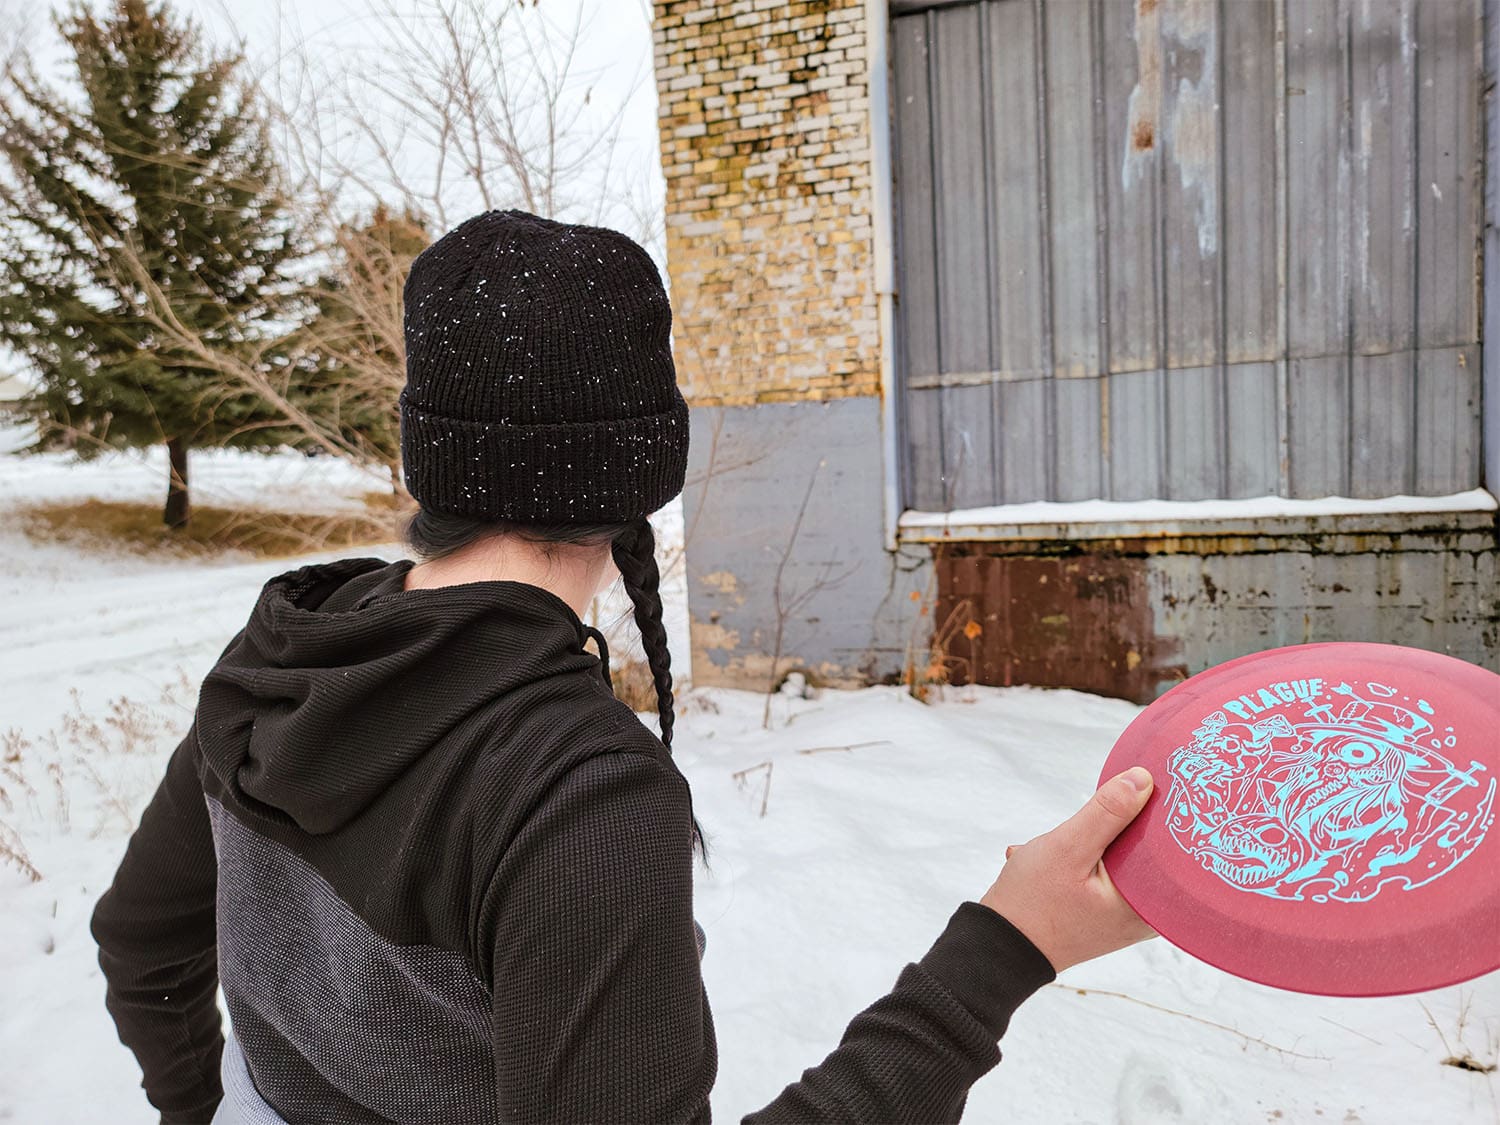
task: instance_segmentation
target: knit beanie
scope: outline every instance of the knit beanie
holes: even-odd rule
[[[471,218],[426,249],[413,263],[404,291],[407,380],[399,402],[404,480],[411,495],[427,510],[490,520],[560,523],[625,522],[653,512],[682,491],[688,446],[688,410],[676,382],[670,343],[671,311],[660,276],[647,252],[625,235],[607,229],[556,222],[518,211],[492,211]]]

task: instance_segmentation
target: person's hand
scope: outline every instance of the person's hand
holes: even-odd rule
[[[1058,971],[1156,935],[1116,891],[1100,860],[1105,849],[1136,816],[1149,798],[1153,783],[1149,770],[1136,766],[1104,783],[1081,810],[1052,830],[1022,845],[1008,847],[1004,867],[980,902],[996,911],[1026,936]]]

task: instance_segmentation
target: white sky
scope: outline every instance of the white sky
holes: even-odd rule
[[[558,28],[580,27],[577,53],[570,71],[577,93],[589,89],[587,116],[601,124],[623,104],[618,144],[607,173],[611,194],[630,194],[634,212],[659,216],[663,189],[657,152],[656,95],[651,66],[650,8],[648,0],[540,0],[536,13]],[[228,50],[241,41],[251,65],[258,71],[294,72],[298,55],[327,70],[376,70],[391,57],[383,50],[390,35],[390,10],[406,13],[431,11],[438,0],[172,0],[173,8],[200,21],[211,43]],[[33,52],[57,78],[66,78],[52,28],[41,6],[21,0],[0,0],[0,44],[23,30]],[[630,210],[610,202],[597,218],[580,213],[560,215],[578,221],[604,221],[640,238],[646,234]],[[403,174],[415,182],[431,174],[421,147],[430,139],[407,132],[402,148],[413,155]],[[450,191],[449,226],[482,207],[480,199],[456,187]],[[306,96],[309,109],[328,110],[337,92],[319,89]],[[368,92],[372,114],[387,112],[375,91]],[[601,162],[582,178],[606,176]],[[597,191],[585,185],[578,191],[590,199]],[[654,243],[650,248],[660,259],[663,247]],[[505,0],[489,0],[495,12]],[[92,0],[96,8],[108,0]]]

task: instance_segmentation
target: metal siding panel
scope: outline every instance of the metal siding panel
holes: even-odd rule
[[[1056,380],[1053,387],[1058,435],[1054,492],[1052,499],[1066,501],[1097,498],[1103,494],[1101,435],[1101,378]]]
[[[1042,375],[1048,367],[1043,324],[1045,292],[1040,225],[1041,193],[1040,175],[1034,9],[1029,3],[1009,2],[989,5],[986,51],[992,100],[990,124],[994,145],[991,155],[991,247],[996,259],[998,290],[994,298],[996,367],[1005,373],[1026,378]]]
[[[1416,490],[1418,495],[1444,495],[1478,487],[1480,463],[1480,359],[1478,345],[1461,348],[1423,350],[1419,358],[1420,407],[1416,421]]]
[[[1354,355],[1350,361],[1348,494],[1364,498],[1410,492],[1412,485],[1413,302],[1415,295],[1417,239],[1413,186],[1415,136],[1413,111],[1417,77],[1413,0],[1363,0],[1354,13],[1349,64],[1352,117],[1349,133],[1352,149],[1348,238],[1354,266],[1350,333]]]
[[[1276,204],[1276,32],[1274,4],[1227,1],[1221,8],[1224,77],[1223,82],[1224,204],[1222,253],[1225,273],[1224,335],[1226,363],[1275,359],[1277,347]],[[1274,447],[1269,470],[1275,474]]]
[[[1225,372],[1228,425],[1225,437],[1228,447],[1226,497],[1237,498],[1276,494],[1278,487],[1279,432],[1278,417],[1280,412],[1276,367],[1273,362],[1231,365]]]
[[[1220,396],[1220,372],[1216,366],[1168,370],[1166,374],[1166,397],[1168,415],[1166,435],[1168,465],[1167,496],[1171,499],[1191,500],[1218,497],[1223,491],[1221,468],[1223,435]]]
[[[1349,415],[1345,392],[1347,384],[1346,361],[1341,355],[1292,359],[1289,364],[1288,428],[1291,495],[1298,498],[1313,498],[1331,495],[1347,495],[1348,486],[1346,481]]]
[[[1173,0],[1160,4],[1163,63],[1162,106],[1168,174],[1162,177],[1161,217],[1163,245],[1162,279],[1166,309],[1167,367],[1177,368],[1203,367],[1217,362],[1217,298],[1219,229],[1219,154],[1216,41],[1217,29],[1216,9],[1209,0]],[[1172,434],[1174,450],[1179,436]]]
[[[931,81],[936,214],[937,308],[941,370],[970,373],[990,371],[987,210],[983,107],[979,96],[981,59],[978,6],[968,6],[934,14],[933,72]]]
[[[979,7],[968,6],[934,14],[931,84],[937,227],[937,272],[939,355],[944,373],[984,373],[992,371],[990,332],[989,253],[984,104],[981,94],[982,44]],[[992,385],[949,387],[942,390],[942,459],[946,493],[953,507],[983,506],[992,502],[995,489],[994,457],[995,395]]]
[[[906,393],[906,439],[909,444],[910,477],[907,498],[910,506],[926,511],[942,511],[950,507],[941,458],[943,443],[941,404],[942,389],[934,388],[909,388]]]
[[[1000,383],[947,387],[932,393],[942,395],[944,490],[945,508],[983,507],[994,503],[996,484],[993,439]]]
[[[1479,80],[1479,7],[1470,2],[1418,6],[1418,103],[1418,162],[1416,166],[1416,203],[1418,207],[1418,293],[1416,297],[1416,336],[1420,350],[1415,364],[1415,484],[1417,492],[1438,495],[1477,486],[1481,472],[1479,422],[1481,403],[1479,349],[1471,346],[1479,339],[1478,255],[1482,226],[1479,168],[1482,151]]]
[[[999,449],[1003,487],[1000,503],[1026,502],[1048,498],[1048,481],[1051,453],[1045,429],[1035,422],[1046,414],[1051,391],[1051,379],[999,383],[1001,431]]]
[[[1134,4],[1106,3],[1103,7],[1104,101],[1107,108],[1104,153],[1110,173],[1106,178],[1109,343],[1108,370],[1115,372],[1154,369],[1160,365],[1156,236],[1156,192],[1160,171],[1160,48],[1157,7],[1137,16]]]
[[[1478,347],[1467,346],[1478,340],[1476,275],[1480,219],[1479,167],[1481,152],[1476,4],[1456,3],[1438,5],[1418,4],[1417,192],[1418,262],[1416,329],[1419,351],[1415,366],[1414,418],[1415,442],[1414,485],[1418,494],[1443,494],[1477,486],[1480,478],[1480,400]]]
[[[1125,500],[1159,498],[1165,496],[1164,475],[1165,453],[1163,395],[1163,374],[1159,371],[1113,373],[1109,377],[1109,414],[1112,499]]]
[[[1492,95],[1485,99],[1485,129],[1483,285],[1483,321],[1492,327],[1500,323],[1500,205],[1500,135],[1500,100]],[[1482,482],[1492,493],[1500,493],[1500,355],[1494,348],[1482,351],[1483,381],[1481,409],[1483,418]],[[1486,74],[1493,74],[1500,65],[1500,0],[1483,0],[1484,22],[1484,68]]]
[[[937,373],[940,367],[937,309],[935,210],[928,82],[927,17],[917,16],[896,21],[892,38],[895,62],[897,143],[896,147],[897,215],[900,228],[898,306],[904,363],[905,398],[906,500],[918,508],[931,510],[943,507],[941,393],[911,388],[911,380]]]
[[[1287,0],[1287,45],[1288,217],[1290,254],[1287,282],[1288,344],[1291,357],[1339,355],[1347,344],[1350,276],[1344,254],[1347,240],[1338,233],[1345,229],[1344,208],[1348,195],[1348,162],[1342,147],[1345,131],[1342,51],[1336,0]]]
[[[1352,296],[1354,351],[1372,356],[1413,347],[1411,310],[1414,295],[1416,240],[1411,157],[1414,143],[1412,107],[1417,76],[1412,6],[1417,0],[1364,0],[1356,10],[1350,62],[1353,152],[1350,194],[1354,283]],[[1394,386],[1382,389],[1395,394]]]
[[[1475,53],[1478,34],[1473,3],[1417,3],[1418,83],[1417,114],[1417,213],[1419,248],[1417,319],[1418,346],[1424,348],[1464,345],[1477,341],[1476,260],[1479,233],[1478,176],[1481,151],[1478,127],[1478,78]]]
[[[909,498],[925,507],[1045,498],[1252,495],[1273,491],[1282,472],[1292,496],[1452,491],[1480,480],[1477,247],[1480,234],[1479,0],[1285,0],[1285,66],[1277,66],[1278,5],[1220,0],[1163,0],[1159,4],[993,1],[895,20],[900,325],[906,378],[969,372],[966,385],[906,393]],[[1284,317],[1287,374],[1277,376],[1277,315]],[[925,31],[941,27],[932,72]],[[1093,377],[1075,387],[1033,376]],[[1276,286],[1285,220],[1285,287]]]
[[[1372,497],[1406,494],[1412,489],[1408,471],[1412,456],[1413,420],[1409,412],[1412,356],[1405,351],[1384,355],[1354,356],[1351,389],[1350,431],[1351,453],[1349,496]]]
[[[1101,372],[1096,225],[1098,221],[1094,189],[1094,122],[1089,7],[1083,0],[1053,0],[1040,9],[1044,12],[1049,238],[1051,270],[1053,361],[1056,374],[1066,376],[1086,376]]]

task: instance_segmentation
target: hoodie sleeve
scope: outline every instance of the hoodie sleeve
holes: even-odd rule
[[[113,883],[95,908],[91,929],[100,948],[99,961],[107,983],[106,1004],[122,1041],[134,1052],[144,1074],[143,1087],[165,1124],[208,1122],[222,1096],[219,1069],[223,1040],[216,998],[218,979],[215,908],[217,877],[213,839],[200,779],[196,726],[175,750],[165,775],[131,839]]]
[[[686,781],[670,766],[645,754],[617,753],[588,760],[554,786],[502,859],[485,910],[492,936],[495,1057],[501,1119],[522,1122],[707,1122],[717,1060],[714,1033],[701,977],[691,910],[692,881],[691,814]],[[961,905],[930,952],[901,972],[893,990],[851,1021],[838,1047],[764,1108],[743,1118],[746,1124],[895,1121],[957,1122],[971,1085],[1000,1061],[996,1045],[1017,1005],[1054,976],[1050,965],[1029,941],[1000,916],[975,902]]]

